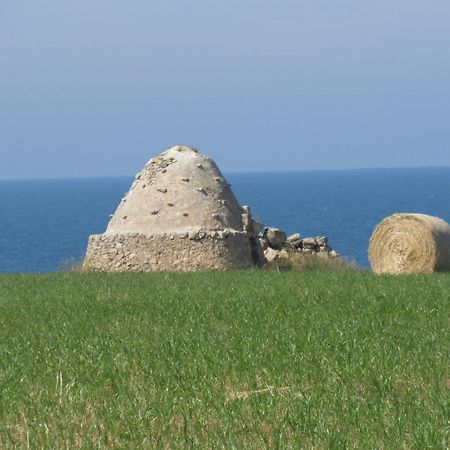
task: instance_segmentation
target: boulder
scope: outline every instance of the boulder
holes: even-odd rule
[[[289,259],[289,255],[286,250],[276,250],[272,248],[268,247],[264,252],[265,257],[268,263],[272,263],[285,259]]]
[[[270,227],[266,229],[265,236],[269,242],[269,246],[277,250],[281,250],[284,244],[286,243],[287,239],[286,234],[281,230],[277,228],[271,227]]]
[[[287,238],[287,242],[286,243],[291,249],[296,250],[300,249],[302,246],[302,242],[303,242],[299,233],[295,233]]]
[[[326,237],[316,237],[316,239],[315,239],[317,244],[322,247],[327,245],[328,243],[328,238]]]
[[[287,238],[287,241],[290,243],[295,243],[301,240],[301,237],[299,233],[296,233],[291,235]]]
[[[303,249],[310,250],[318,250],[318,246],[315,238],[304,238],[302,244]]]

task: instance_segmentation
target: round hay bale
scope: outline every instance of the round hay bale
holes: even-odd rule
[[[427,273],[450,270],[450,225],[440,218],[421,214],[395,214],[383,220],[375,229],[371,237],[369,245],[369,259],[374,273],[381,274]]]

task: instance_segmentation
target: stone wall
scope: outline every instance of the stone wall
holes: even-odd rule
[[[271,227],[267,227],[260,236],[260,244],[264,252],[264,255],[268,263],[275,263],[279,260],[287,259],[291,256],[300,253],[304,255],[318,255],[322,257],[336,258],[340,255],[330,247],[327,237],[314,237],[302,238],[298,232],[288,237],[285,232],[277,228]]]
[[[214,232],[207,232],[200,230],[182,233],[150,235],[141,234],[99,235],[92,235],[89,240],[88,252],[83,265],[83,270],[96,271],[133,271],[137,272],[166,271],[223,270],[227,269],[248,268],[253,266],[249,237],[245,233],[232,230],[226,230]]]

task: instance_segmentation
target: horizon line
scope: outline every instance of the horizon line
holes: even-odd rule
[[[338,172],[374,171],[408,170],[427,169],[450,169],[450,165],[427,165],[425,166],[404,166],[382,167],[384,166],[372,167],[348,168],[334,169],[330,168],[326,169],[304,169],[270,170],[252,170],[230,171],[222,171],[222,173],[226,175],[250,174],[261,174],[302,173]],[[47,181],[70,180],[83,180],[96,179],[119,178],[126,178],[135,177],[135,175],[129,174],[123,175],[94,175],[66,176],[35,177],[29,178],[0,178],[0,182],[3,181]]]

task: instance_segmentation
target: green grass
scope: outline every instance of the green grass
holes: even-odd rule
[[[173,274],[65,274],[0,276],[0,448],[227,448],[331,448],[436,449],[449,447],[450,363],[450,275],[382,277],[362,272],[262,272]]]

